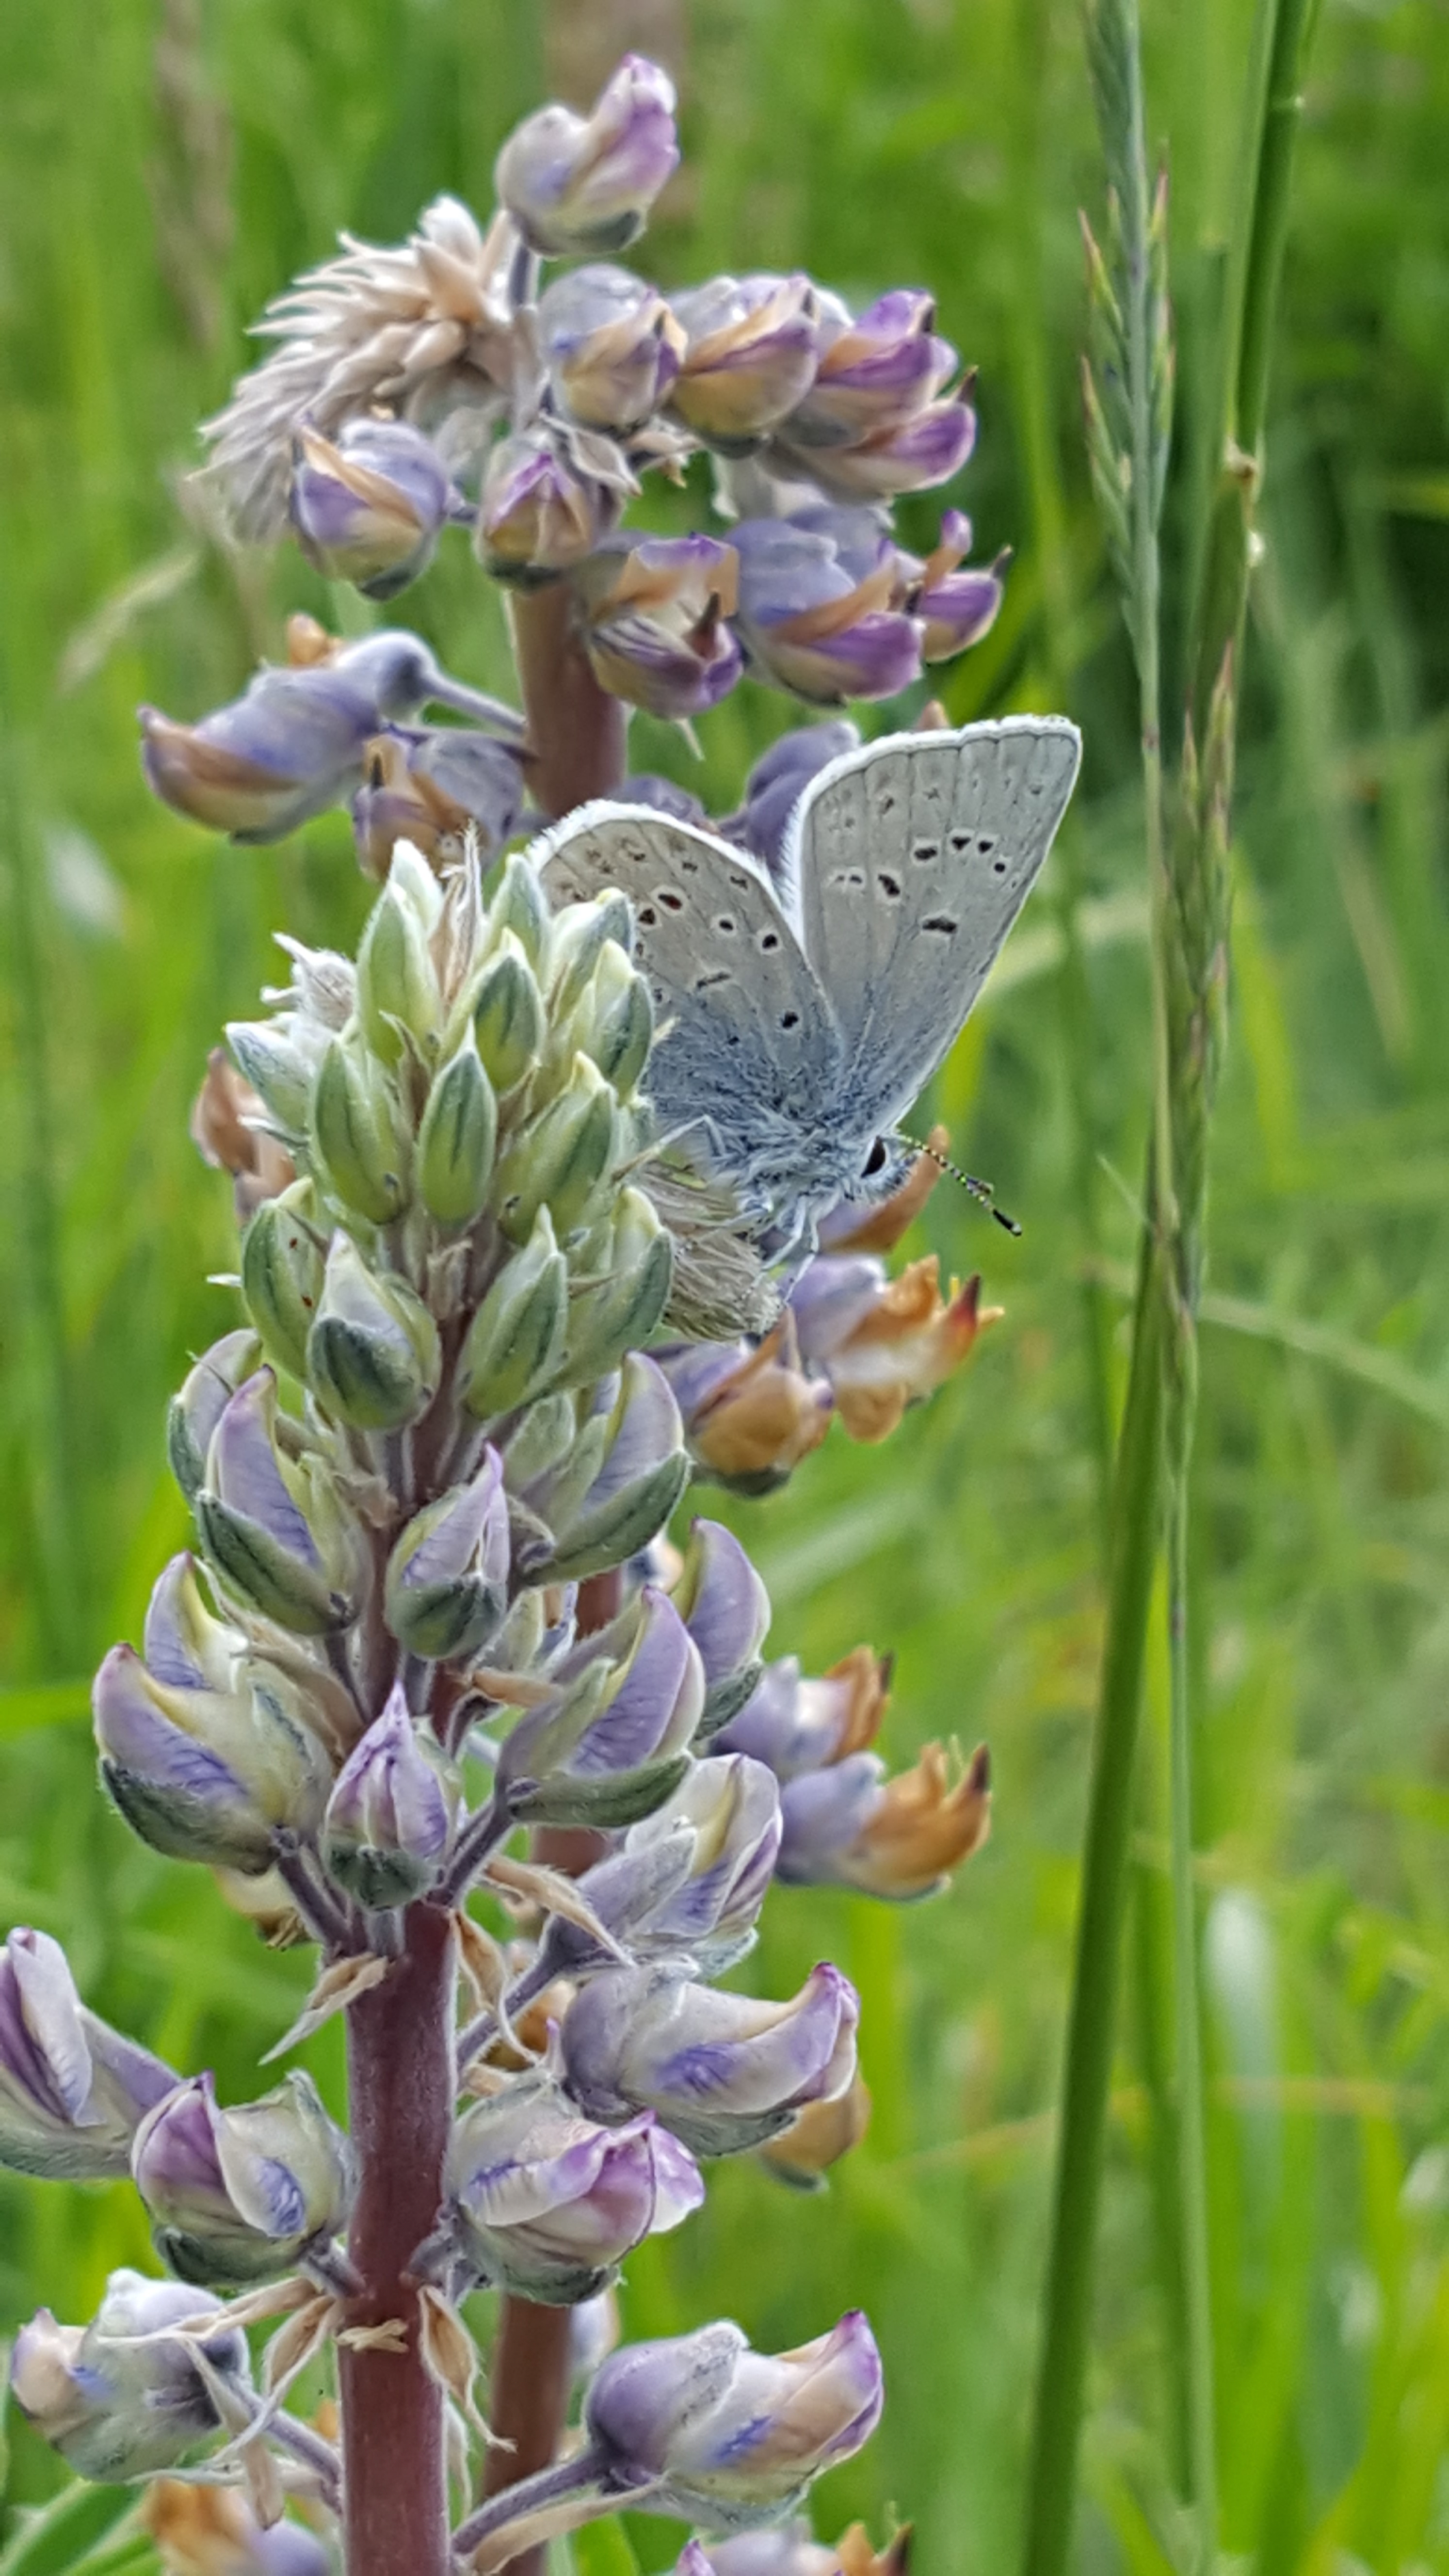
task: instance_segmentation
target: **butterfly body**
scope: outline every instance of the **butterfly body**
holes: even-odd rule
[[[1017,718],[957,731],[889,736],[833,761],[808,784],[788,827],[777,875],[717,836],[648,808],[591,803],[554,826],[533,849],[553,901],[582,900],[616,885],[631,898],[637,963],[649,982],[660,1032],[650,1063],[649,1088],[660,1122],[731,1186],[760,1236],[788,1240],[839,1199],[883,1197],[899,1180],[903,1157],[894,1131],[955,1039],[1044,861],[1076,776],[1081,743],[1074,727],[1061,718]]]

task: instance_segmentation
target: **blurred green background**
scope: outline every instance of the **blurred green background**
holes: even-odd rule
[[[864,297],[891,283],[930,283],[945,329],[981,367],[982,438],[961,490],[983,550],[1017,549],[998,627],[944,678],[952,717],[1061,706],[1083,724],[1088,757],[1071,831],[939,1086],[958,1151],[1026,1223],[1019,1245],[941,1190],[912,1247],[983,1269],[1007,1313],[972,1368],[880,1451],[838,1432],[794,1487],[733,1515],[771,1581],[776,1651],[821,1667],[864,1638],[898,1656],[886,1749],[901,1764],[932,1734],[991,1744],[995,1836],[944,1903],[896,1911],[790,1891],[774,1897],[752,1979],[777,1994],[831,1952],[860,1984],[875,2120],[829,2192],[805,2201],[747,2163],[716,2169],[707,2214],[630,2266],[631,2334],[679,2330],[725,2310],[773,2348],[817,2331],[849,2303],[871,2312],[890,2385],[885,2424],[817,2496],[829,2532],[894,2507],[917,2524],[921,2576],[985,2576],[1011,2563],[1019,2520],[1051,2149],[1101,1613],[1102,1446],[1119,1392],[1145,1106],[1147,988],[1132,685],[1087,492],[1075,381],[1082,322],[1077,206],[1101,198],[1074,0],[27,0],[0,15],[0,1914],[62,1934],[88,1998],[177,2063],[250,2091],[307,1978],[226,1911],[209,1878],[156,1861],[94,1789],[86,1679],[187,1533],[162,1459],[163,1404],[188,1355],[230,1324],[230,1193],[185,1132],[206,1050],[275,970],[270,933],[344,940],[365,903],[341,815],[274,851],[242,852],[179,823],[142,790],[133,709],[193,717],[234,692],[306,605],[339,612],[294,554],[238,571],[186,520],[193,423],[225,396],[250,318],[340,227],[398,237],[441,188],[487,212],[491,159],[508,125],[549,91],[585,99],[627,43],[658,52],[680,79],[686,163],[640,255],[667,287],[723,268],[804,268]],[[1197,1751],[1224,2548],[1268,2571],[1449,2568],[1449,17],[1436,0],[1324,0],[1297,170],[1241,756],[1232,1045],[1218,1124],[1197,1473]],[[1084,2566],[1169,2569],[1179,2440],[1175,2305],[1159,2227],[1163,2088],[1170,2074],[1160,1639],[1148,1728],[1078,2548]],[[1181,491],[1194,463],[1195,407],[1235,186],[1247,0],[1153,0],[1148,78],[1174,181],[1173,264],[1183,367]],[[0,2184],[0,2321],[90,2314],[107,2269],[150,2258],[127,2192]],[[460,544],[404,605],[460,673],[505,681],[501,618]],[[716,811],[786,719],[783,702],[745,687],[704,726],[704,790]],[[641,721],[634,758],[694,778],[686,751]],[[52,2477],[22,2430],[11,2498]],[[907,504],[906,535],[928,541],[939,502]],[[677,2537],[638,2526],[641,2557],[671,2560]]]

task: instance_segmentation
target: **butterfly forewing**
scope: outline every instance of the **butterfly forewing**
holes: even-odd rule
[[[842,1042],[823,992],[762,871],[729,844],[651,809],[600,804],[580,810],[544,836],[535,853],[553,901],[586,899],[611,886],[624,890],[635,909],[636,961],[649,983],[662,1038],[650,1061],[649,1088],[660,1117],[670,1128],[708,1119],[726,1168],[749,1177],[768,1137],[776,1160],[779,1140],[798,1130],[803,1159],[839,1092]]]
[[[891,1126],[913,1102],[958,1034],[1045,860],[1074,784],[1081,746],[1075,728],[1061,718],[1016,718],[953,732],[893,736],[833,763],[807,789],[792,825],[786,860],[797,884],[805,948],[840,1026],[846,1049],[843,1098],[849,1117],[868,1134]]]

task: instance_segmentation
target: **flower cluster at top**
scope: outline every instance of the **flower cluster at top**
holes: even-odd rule
[[[972,568],[970,522],[949,509],[924,560],[894,541],[890,502],[954,478],[975,441],[971,390],[922,290],[888,291],[858,313],[804,275],[721,277],[669,299],[613,257],[635,239],[678,158],[671,83],[654,64],[627,57],[585,120],[553,106],[521,125],[498,156],[498,208],[485,230],[456,199],[438,199],[401,249],[352,241],[273,305],[259,329],[275,346],[210,426],[212,476],[236,531],[251,539],[291,532],[320,571],[385,602],[425,570],[449,525],[465,528],[487,573],[514,588],[563,585],[575,634],[601,687],[632,707],[686,722],[719,702],[745,671],[817,707],[890,698],[986,633],[1000,605],[1005,559]],[[273,839],[329,805],[350,801],[362,861],[380,876],[398,835],[448,857],[471,822],[486,853],[506,843],[529,801],[528,751],[513,711],[452,679],[408,633],[384,631],[339,650],[308,620],[295,620],[291,666],[263,671],[242,698],[190,726],[144,710],[144,761],[154,790],[184,813],[246,841]],[[696,451],[713,456],[719,535],[662,536],[623,524],[649,473],[677,482]],[[468,721],[427,723],[430,708]]]
[[[914,1898],[938,1888],[987,1831],[987,1770],[932,1748],[896,1779],[873,1750],[888,1676],[865,1648],[818,1680],[763,1656],[770,1604],[742,1545],[720,1522],[696,1517],[680,1553],[662,1535],[694,1471],[757,1485],[787,1473],[837,1401],[872,1435],[961,1354],[960,1299],[923,1326],[911,1272],[891,1286],[869,1248],[819,1255],[768,1340],[730,1350],[671,1342],[674,1244],[646,1190],[651,1008],[621,894],[549,913],[532,860],[515,853],[487,901],[475,853],[442,880],[403,842],[352,960],[290,944],[292,980],[212,1065],[196,1124],[214,1159],[232,1163],[241,1215],[240,1321],[197,1361],[171,1408],[168,1450],[197,1534],[157,1581],[139,1648],[116,1645],[93,1687],[102,1776],[120,1815],[155,1850],[208,1868],[274,1940],[315,1942],[321,1957],[311,2004],[277,2052],[400,1974],[419,1915],[437,1922],[453,1966],[452,2117],[430,2228],[410,2256],[418,2336],[467,2446],[477,2357],[458,2306],[478,2284],[578,2309],[588,2376],[579,2442],[561,2465],[465,2511],[454,2540],[460,2562],[486,2572],[529,2540],[628,2502],[698,2524],[681,2576],[882,2569],[859,2532],[831,2551],[786,2528],[813,2475],[867,2438],[882,2404],[877,2348],[858,2314],[793,2353],[757,2355],[734,2324],[610,2352],[599,2303],[629,2249],[698,2208],[708,2159],[750,2152],[809,2184],[863,2132],[853,1989],[827,1962],[791,1997],[762,2001],[716,1981],[747,1953],[772,1879]],[[405,2330],[353,2322],[355,2149],[300,2071],[251,2103],[222,2103],[208,2074],[179,2075],[88,2011],[53,1938],[17,1929],[0,1953],[0,2160],[37,2175],[134,2178],[168,2281],[118,2273],[89,2326],[33,2319],[14,2349],[16,2401],[83,2476],[125,2480],[190,2469],[239,2483],[235,2512],[261,2529],[296,2495],[324,2529],[340,2493],[333,2445],[281,2401],[325,2342]],[[523,1826],[589,1828],[591,1863],[570,1879],[518,1846]],[[242,2326],[281,2318],[258,2389]],[[914,1174],[901,1203],[873,1212],[878,1242],[904,1223],[926,1184]],[[295,2576],[311,2576],[310,2535],[285,2523]]]

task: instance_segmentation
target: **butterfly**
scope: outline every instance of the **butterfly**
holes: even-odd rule
[[[812,1234],[814,1218],[842,1199],[879,1199],[900,1183],[908,1160],[898,1126],[955,1040],[1043,865],[1078,775],[1081,736],[1066,718],[1034,716],[882,738],[829,762],[806,787],[789,822],[775,874],[721,837],[647,807],[591,802],[548,829],[533,850],[555,904],[622,888],[634,908],[636,963],[650,985],[659,1030],[647,1085],[657,1115],[711,1179],[728,1184],[755,1238],[772,1257]]]

